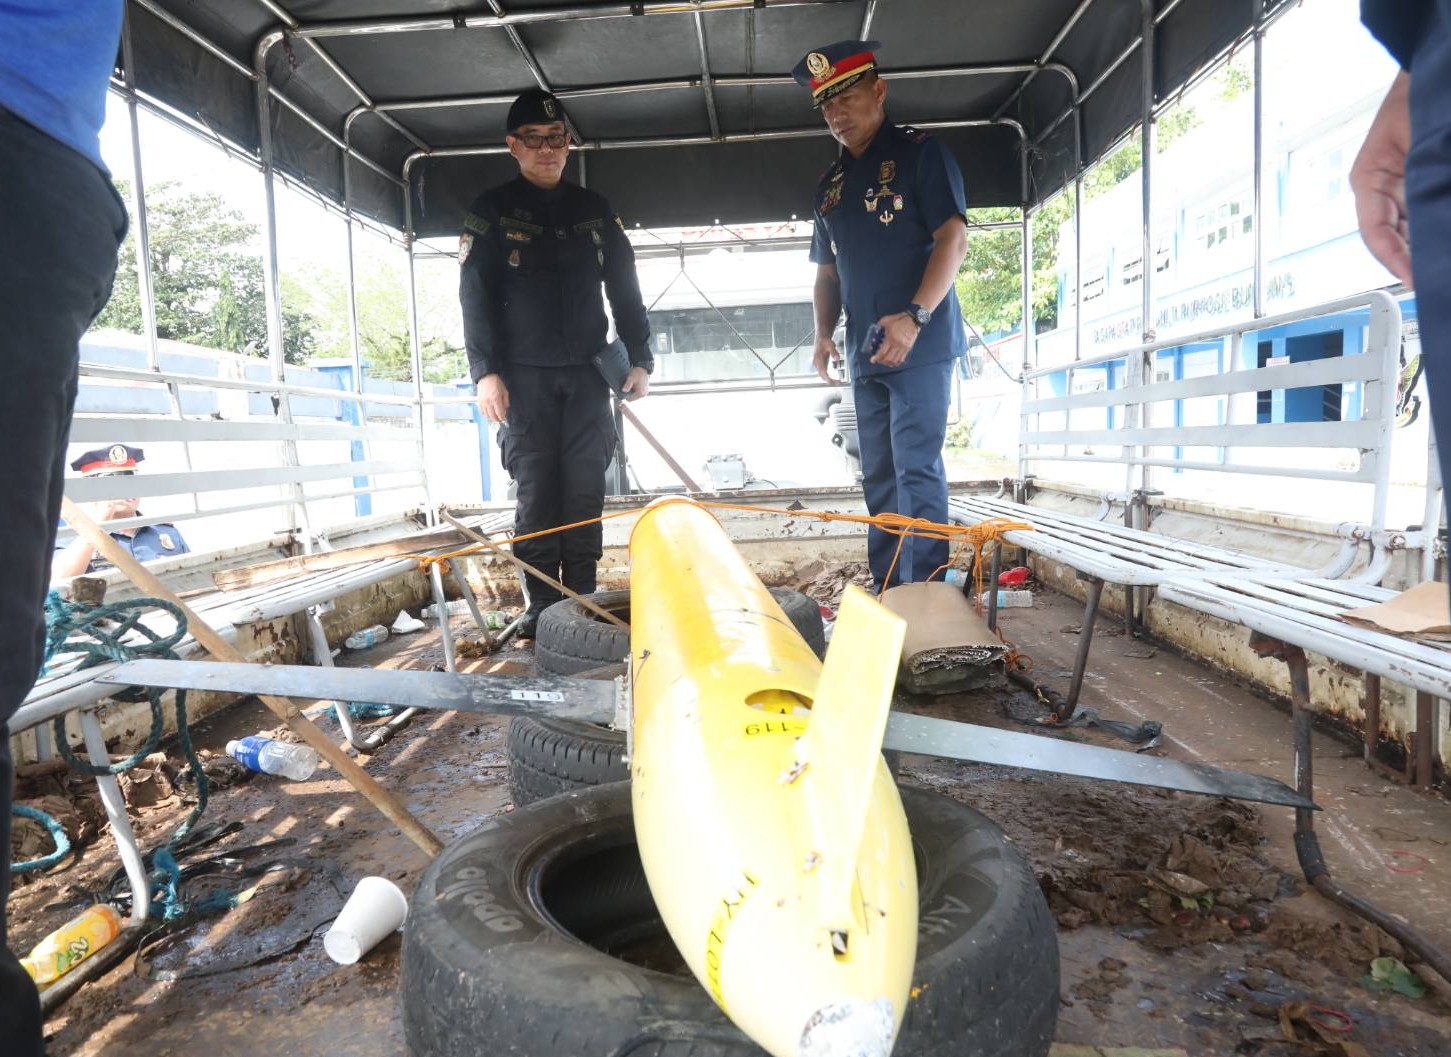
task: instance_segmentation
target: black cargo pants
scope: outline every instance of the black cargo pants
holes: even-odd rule
[[[6,504],[6,535],[0,550],[0,819],[0,1049],[9,1057],[38,1057],[43,1051],[38,993],[6,942],[5,907],[10,888],[9,861],[13,768],[6,725],[33,686],[43,656],[44,626],[43,608],[59,516],[67,440],[76,393],[79,339],[107,301],[127,220],[124,206],[105,175],[83,156],[0,108],[0,453],[0,493]]]
[[[516,536],[599,517],[604,506],[605,474],[615,443],[613,410],[606,385],[594,366],[541,367],[511,365],[501,372],[509,395],[509,413],[499,435],[504,467],[517,484]],[[598,523],[515,543],[514,554],[579,594],[595,591],[597,564],[602,554],[602,526]],[[530,575],[525,577],[530,609],[537,612],[560,598],[558,590]]]

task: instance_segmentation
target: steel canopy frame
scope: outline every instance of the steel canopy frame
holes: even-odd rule
[[[260,164],[266,209],[264,268],[269,353],[275,379],[282,380],[284,364],[274,182],[276,171],[271,125],[274,100],[341,152],[342,205],[348,233],[349,313],[355,390],[362,390],[361,349],[354,284],[352,159],[403,190],[403,239],[409,254],[409,316],[421,455],[425,455],[421,339],[417,326],[412,169],[419,160],[504,153],[499,144],[434,148],[396,119],[393,113],[427,109],[501,105],[513,99],[512,93],[390,100],[373,98],[319,42],[329,39],[433,31],[503,29],[538,85],[552,89],[538,61],[516,28],[526,25],[690,13],[701,76],[561,89],[562,98],[586,98],[681,89],[700,90],[710,131],[708,135],[580,140],[580,165],[591,152],[797,139],[827,135],[824,126],[735,133],[721,131],[716,89],[792,84],[786,75],[712,75],[704,15],[717,12],[835,6],[854,0],[635,0],[505,11],[499,0],[487,0],[491,14],[425,15],[303,23],[275,0],[255,0],[280,23],[255,39],[251,69],[156,0],[129,0],[254,84]],[[1136,51],[1142,50],[1143,240],[1144,340],[1152,338],[1152,151],[1155,92],[1154,32],[1185,0],[1168,0],[1156,11],[1155,0],[1140,0],[1142,31],[1084,90],[1074,69],[1054,56],[1090,10],[1116,0],[1080,0],[1035,61],[883,70],[885,77],[902,80],[1023,74],[1024,78],[990,118],[919,122],[921,127],[941,129],[1001,126],[1015,131],[1018,143],[1021,215],[1023,364],[1026,370],[1036,365],[1032,304],[1032,224],[1030,157],[1065,120],[1073,119],[1072,148],[1075,224],[1075,359],[1081,346],[1083,106]],[[270,83],[266,62],[272,49],[287,38],[302,40],[358,102],[343,119],[340,135]],[[1044,71],[1063,77],[1069,94],[1067,106],[1033,138],[1021,122],[1005,116]],[[353,125],[363,114],[372,114],[414,146],[397,174],[352,145]],[[1263,35],[1275,0],[1254,0],[1253,32],[1258,73]],[[134,113],[136,97],[129,26],[125,38],[127,99]],[[1256,198],[1260,170],[1260,82],[1256,76]],[[877,0],[867,0],[859,33],[868,35],[877,11]],[[147,229],[144,208],[138,210],[138,241],[145,244]],[[1256,291],[1262,290],[1262,251],[1256,253]],[[144,199],[137,143],[137,196]],[[287,465],[297,463],[294,443],[283,454]],[[291,420],[284,397],[278,416]],[[148,341],[154,349],[154,325],[148,324]],[[302,513],[300,489],[295,509]]]

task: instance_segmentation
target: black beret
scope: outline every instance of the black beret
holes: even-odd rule
[[[562,103],[552,94],[537,88],[523,92],[513,103],[508,112],[506,130],[511,133],[525,125],[534,124],[546,124],[565,121],[565,113]]]

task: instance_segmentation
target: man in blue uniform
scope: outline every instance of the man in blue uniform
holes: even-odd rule
[[[1442,480],[1451,486],[1451,356],[1451,0],[1362,0],[1362,19],[1402,67],[1372,125],[1350,173],[1360,229],[1367,246],[1389,270],[1416,290],[1422,354],[1433,427],[1436,431]]]
[[[521,171],[519,177],[479,196],[466,216],[460,243],[460,293],[467,353],[481,411],[489,420],[503,423],[499,435],[505,468],[517,483],[516,536],[599,517],[603,508],[606,470],[615,441],[612,398],[594,359],[604,347],[608,327],[601,287],[608,296],[615,325],[631,362],[621,393],[631,400],[645,396],[653,363],[649,347],[649,326],[635,271],[633,249],[605,198],[562,179],[570,142],[562,103],[546,91],[530,90],[517,98],[508,113],[506,142]],[[514,543],[515,555],[581,594],[594,591],[602,543],[601,526],[597,523]],[[561,597],[555,587],[527,576],[528,610],[519,634],[532,635],[539,612]]]
[[[190,549],[178,529],[170,523],[151,525],[110,531],[111,537],[134,557],[142,562],[188,553]],[[129,477],[135,474],[137,466],[144,458],[143,449],[117,444],[86,452],[71,463],[71,468],[86,477]],[[58,548],[52,563],[52,580],[58,580],[112,567],[84,537],[78,537],[62,548]],[[139,516],[137,498],[119,498],[90,505],[90,514],[99,524]]]
[[[8,1057],[40,1057],[44,1046],[37,990],[7,944],[6,928],[13,773],[5,724],[29,694],[42,660],[45,629],[43,607],[63,488],[65,450],[77,384],[78,341],[108,299],[127,211],[110,182],[98,147],[107,83],[116,59],[123,14],[122,0],[8,0],[0,5],[0,186],[5,194],[0,216],[0,414],[0,496],[5,501],[6,537],[0,552],[0,832],[0,1051]]]
[[[926,133],[889,122],[885,112],[886,84],[877,74],[874,41],[851,40],[813,50],[792,71],[797,82],[809,88],[833,136],[842,147],[837,161],[826,170],[815,193],[811,259],[818,267],[814,291],[816,334],[814,364],[824,381],[841,384],[829,371],[842,360],[832,336],[843,307],[867,507],[871,514],[892,513],[941,523],[947,520],[947,486],[943,455],[953,359],[967,353],[962,321],[953,283],[966,252],[965,194],[959,167],[941,143]],[[869,564],[878,589],[940,576],[949,559],[946,541],[908,537],[898,554],[898,536],[872,527],[868,541]]]

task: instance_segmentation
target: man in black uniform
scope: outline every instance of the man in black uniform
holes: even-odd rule
[[[648,321],[635,272],[633,250],[605,198],[562,179],[570,144],[562,103],[549,93],[533,89],[521,95],[508,110],[506,142],[521,171],[519,177],[478,197],[466,217],[460,243],[460,290],[467,352],[480,408],[488,419],[499,423],[504,466],[517,483],[516,536],[599,517],[603,508],[605,472],[615,440],[610,389],[592,360],[604,348],[608,326],[601,290],[602,283],[631,365],[620,392],[631,400],[646,396],[651,368]],[[593,592],[603,544],[599,523],[516,543],[514,554],[579,593]],[[557,590],[528,575],[528,613],[519,633],[531,636],[539,613],[559,598]]]
[[[1451,486],[1451,326],[1451,0],[1362,0],[1362,19],[1403,68],[1384,100],[1350,173],[1360,230],[1369,249],[1393,274],[1416,290],[1423,363],[1443,482]]]

